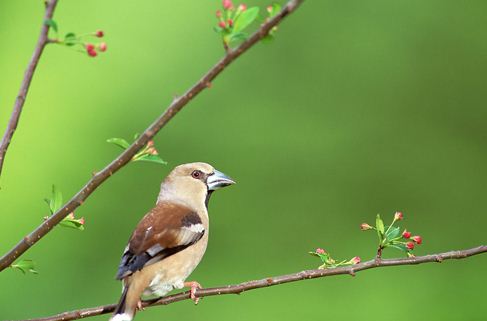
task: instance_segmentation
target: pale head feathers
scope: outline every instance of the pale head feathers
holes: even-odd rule
[[[176,167],[172,170],[162,183],[160,192],[157,201],[159,202],[163,200],[181,203],[193,209],[197,209],[204,205],[208,192],[208,188],[206,184],[206,180],[208,176],[213,174],[215,170],[211,165],[200,162],[183,164]]]

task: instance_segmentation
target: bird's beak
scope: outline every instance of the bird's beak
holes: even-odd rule
[[[208,190],[212,191],[237,183],[234,181],[229,177],[220,171],[214,170],[214,172],[212,175],[208,176],[207,181]]]

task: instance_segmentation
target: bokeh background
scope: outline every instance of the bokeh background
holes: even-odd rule
[[[239,184],[215,194],[210,205],[212,227],[208,252],[192,277],[208,287],[316,268],[320,263],[306,252],[322,246],[338,258],[361,257],[368,260],[375,254],[375,234],[359,232],[359,223],[373,221],[377,212],[390,219],[396,209],[405,212],[403,226],[424,237],[424,244],[415,251],[417,255],[476,246],[486,242],[487,114],[487,35],[486,2],[445,0],[373,1],[345,1],[308,1],[282,25],[273,44],[258,44],[214,81],[213,87],[200,95],[156,136],[155,143],[168,166],[139,162],[128,165],[102,185],[75,213],[86,218],[85,232],[58,227],[23,256],[36,261],[39,275],[24,275],[10,268],[0,273],[0,320],[39,317],[74,309],[115,302],[120,295],[120,285],[114,278],[120,255],[136,223],[154,203],[162,179],[175,164],[205,160],[234,178]],[[111,137],[131,138],[164,111],[174,95],[185,91],[223,55],[221,43],[212,29],[220,1],[127,1],[61,1],[54,16],[62,33],[105,30],[108,51],[95,59],[60,46],[48,46],[37,71],[15,137],[10,148],[0,183],[0,252],[4,252],[40,223],[48,211],[43,199],[49,196],[52,183],[58,185],[67,200],[87,181],[94,170],[100,169],[118,155],[120,149],[104,141]],[[367,320],[479,320],[485,318],[487,256],[476,256],[468,260],[363,271],[354,278],[341,276],[288,284],[234,296],[208,297],[195,307],[190,301],[149,309],[137,315],[137,320],[296,320],[300,319]],[[27,63],[31,56],[43,14],[42,1],[0,1],[0,124],[3,132]],[[403,255],[392,250],[385,253],[389,257]],[[268,2],[248,1],[264,8]],[[107,320],[106,315],[92,320]]]

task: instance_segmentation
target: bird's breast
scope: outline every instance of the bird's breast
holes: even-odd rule
[[[205,235],[195,244],[171,256],[166,258],[159,262],[145,268],[150,268],[152,276],[148,288],[144,291],[144,295],[153,295],[162,296],[174,289],[180,289],[187,278],[194,270],[201,260],[206,250],[208,239],[208,231],[205,231]]]

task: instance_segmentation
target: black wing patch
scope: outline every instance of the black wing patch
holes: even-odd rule
[[[192,212],[182,218],[181,223],[183,227],[190,227],[193,225],[201,224],[202,222],[200,218],[196,213]]]

